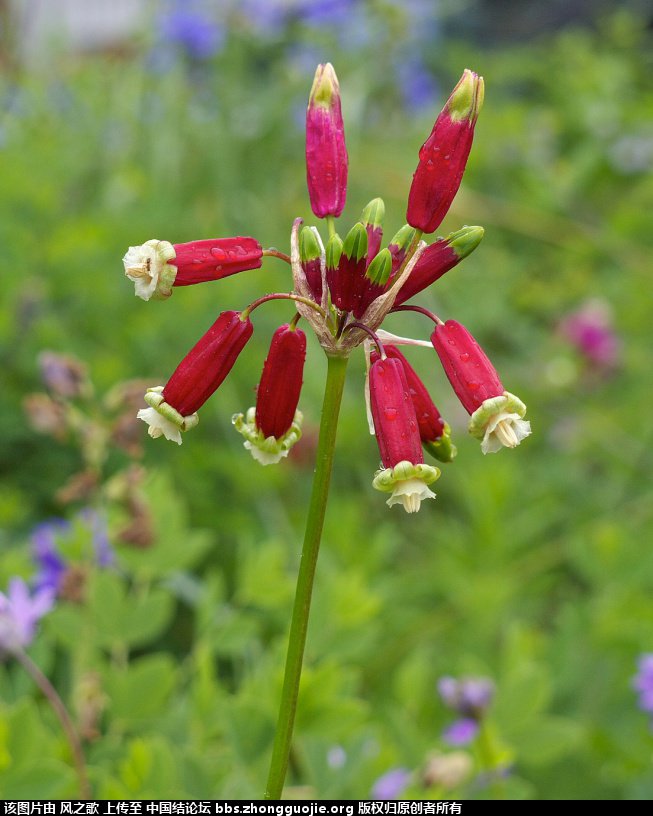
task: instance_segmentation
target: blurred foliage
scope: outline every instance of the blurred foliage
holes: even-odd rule
[[[25,419],[25,397],[42,390],[37,359],[44,349],[83,359],[97,395],[135,377],[160,384],[222,308],[240,308],[265,291],[289,290],[289,272],[278,260],[216,284],[177,290],[165,304],[137,302],[120,266],[125,248],[154,236],[176,242],[219,235],[253,234],[265,245],[286,249],[291,220],[300,214],[313,224],[305,188],[301,116],[312,78],[304,56],[334,61],[341,83],[350,161],[350,185],[343,225],[354,220],[371,196],[385,197],[387,236],[400,227],[416,155],[446,92],[431,107],[407,113],[389,46],[408,36],[395,6],[377,3],[373,41],[345,49],[334,29],[294,26],[268,39],[236,27],[212,59],[156,61],[163,44],[143,37],[116,54],[59,54],[48,70],[9,70],[0,79],[0,243],[2,247],[0,501],[0,576],[30,575],[30,528],[89,502],[108,514],[118,567],[87,567],[82,598],[59,601],[29,652],[57,686],[82,730],[94,794],[99,798],[251,798],[261,794],[271,744],[325,369],[319,348],[312,343],[301,405],[306,418],[305,437],[286,463],[265,470],[253,462],[230,427],[230,415],[251,405],[269,335],[292,311],[276,302],[256,312],[254,339],[181,448],[145,439],[142,448],[109,444],[116,403],[98,396],[84,402],[82,432],[56,439],[37,433]],[[653,116],[651,36],[639,18],[618,12],[588,29],[570,28],[495,50],[455,38],[440,39],[425,59],[440,89],[450,88],[466,65],[485,76],[487,92],[465,181],[441,232],[469,223],[484,225],[487,237],[475,253],[420,300],[470,326],[494,360],[507,386],[526,400],[535,433],[516,451],[483,458],[433,356],[418,348],[411,357],[455,431],[460,454],[440,480],[437,500],[414,517],[386,508],[370,482],[379,457],[365,419],[362,358],[352,361],[312,614],[290,783],[319,798],[365,798],[377,777],[396,766],[413,770],[410,794],[423,796],[422,768],[451,717],[436,696],[441,675],[490,675],[498,688],[489,722],[511,765],[509,778],[484,787],[480,777],[446,791],[447,796],[559,799],[644,799],[653,797],[652,734],[630,686],[637,656],[653,647],[653,588],[650,385]],[[0,664],[0,789],[6,799],[76,796],[72,761],[56,720],[18,664]],[[557,328],[561,318],[597,296],[608,304],[623,347],[618,365],[603,371],[564,340]],[[96,478],[89,493],[56,501],[57,491],[91,466]],[[421,317],[394,316],[392,331],[427,336]],[[108,444],[90,465],[81,440],[89,427]],[[125,498],[125,479],[137,462],[140,516]],[[126,524],[148,518],[146,539],[124,534]]]

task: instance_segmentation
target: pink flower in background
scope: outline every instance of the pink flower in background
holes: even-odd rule
[[[566,340],[573,345],[580,354],[591,365],[599,369],[614,369],[620,361],[622,345],[621,341],[614,328],[611,307],[606,301],[596,298],[587,301],[577,310],[566,315],[559,324],[559,331]]]

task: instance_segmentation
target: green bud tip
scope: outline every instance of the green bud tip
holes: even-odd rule
[[[317,106],[327,108],[332,107],[332,97],[339,95],[339,85],[335,71],[331,63],[327,63],[318,65],[315,75],[309,98],[309,106]]]
[[[406,249],[410,246],[415,234],[415,229],[406,223],[398,232],[397,232],[390,242],[390,245],[395,245],[402,249]]]
[[[362,223],[357,223],[350,230],[345,239],[343,246],[342,251],[348,259],[358,262],[367,255],[368,247],[368,238],[366,230]]]
[[[372,261],[366,271],[366,277],[379,286],[384,286],[388,280],[392,270],[392,256],[388,248],[383,248]]]
[[[319,258],[321,253],[317,239],[314,232],[311,228],[306,226],[302,230],[300,234],[299,243],[300,258],[303,262],[307,262],[315,260]]]
[[[330,269],[337,269],[343,249],[343,244],[342,240],[338,234],[332,235],[327,244],[325,249],[326,259],[326,266]]]
[[[479,226],[464,226],[463,228],[450,234],[446,239],[449,246],[456,254],[460,260],[469,255],[480,243],[484,235],[484,228]]]
[[[368,203],[364,209],[361,216],[361,222],[365,225],[369,225],[376,228],[381,227],[385,212],[385,206],[383,201],[379,196]]]
[[[473,124],[476,120],[483,104],[484,94],[484,83],[483,78],[466,68],[448,100],[445,107],[452,121],[468,120]]]

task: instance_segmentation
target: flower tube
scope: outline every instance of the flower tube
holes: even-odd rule
[[[388,358],[397,359],[402,365],[408,388],[414,407],[422,445],[438,460],[444,462],[451,462],[457,454],[457,449],[451,439],[451,430],[449,425],[445,422],[430,396],[426,387],[419,376],[399,349],[395,346],[388,344],[384,344],[384,349]],[[370,357],[372,363],[381,358],[376,350],[372,350]]]
[[[216,390],[231,370],[238,356],[252,335],[253,327],[248,316],[244,321],[237,311],[227,311],[222,313],[211,327],[180,363],[165,386],[159,386],[148,389],[144,398],[150,407],[139,411],[137,417],[149,425],[148,434],[155,439],[162,436],[181,445],[181,433],[195,426],[198,421],[197,411]]]
[[[135,285],[135,294],[144,300],[168,298],[172,292],[172,287],[190,285],[224,278],[242,271],[258,268],[262,265],[262,247],[253,237],[234,237],[232,238],[200,240],[178,244],[152,239],[139,246],[130,246],[123,259],[125,274]]]
[[[256,408],[249,408],[245,418],[242,413],[233,416],[232,421],[237,431],[245,437],[244,447],[250,451],[254,459],[264,465],[276,463],[288,455],[289,450],[301,437],[302,414],[297,409],[303,378],[303,371],[306,354],[306,337],[303,331],[285,323],[274,333],[257,392]]]
[[[419,510],[422,501],[436,496],[427,486],[439,478],[440,472],[438,468],[424,464],[420,435],[415,411],[402,365],[398,359],[389,357],[385,359],[379,359],[371,365],[369,373],[370,405],[375,431],[384,469],[379,470],[375,475],[373,486],[380,491],[392,493],[386,504],[391,506],[400,502],[409,514]]]
[[[347,187],[348,163],[342,115],[339,84],[333,66],[329,63],[318,65],[310,95],[306,118],[306,152],[307,182],[311,207],[316,217],[340,216],[345,204]]]
[[[434,232],[443,220],[459,188],[472,144],[475,124],[483,102],[484,88],[483,78],[466,69],[437,119],[430,135],[419,151],[419,161],[409,192],[406,221],[412,226],[428,234]]]
[[[401,288],[395,300],[395,306],[399,306],[428,287],[470,254],[478,245],[483,238],[484,232],[482,227],[474,226],[470,227],[466,226],[445,238],[441,238],[426,248],[420,257],[411,274]]]
[[[469,433],[480,440],[483,453],[498,452],[503,446],[513,448],[531,433],[530,422],[523,420],[527,407],[518,397],[504,390],[502,383],[496,370],[484,352],[466,328],[454,320],[449,320],[444,323],[438,324],[431,336],[431,341],[440,359],[446,374],[457,396],[470,415]]]

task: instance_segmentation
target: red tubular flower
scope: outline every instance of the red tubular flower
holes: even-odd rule
[[[262,265],[262,246],[252,237],[235,237],[215,240],[201,240],[173,245],[176,255],[169,263],[177,268],[177,273],[173,286],[183,286],[208,281],[221,279],[242,271],[258,268]]]
[[[443,220],[459,188],[472,144],[475,124],[483,101],[483,79],[471,71],[466,69],[437,119],[430,135],[419,151],[419,163],[415,172],[409,194],[406,220],[410,225],[428,234],[434,232]]]
[[[457,451],[451,440],[450,428],[441,415],[431,398],[426,387],[419,376],[399,349],[394,346],[385,343],[384,347],[387,357],[398,360],[402,365],[410,396],[414,407],[422,445],[437,459],[444,462],[451,462],[456,455]],[[372,364],[380,358],[378,352],[374,349],[371,353]]]
[[[238,356],[252,335],[253,327],[249,318],[242,320],[239,312],[227,311],[222,313],[211,327],[189,352],[176,369],[166,385],[149,389],[144,396],[151,408],[139,410],[138,417],[149,424],[148,432],[154,439],[162,435],[181,445],[180,431],[185,431],[197,424],[198,418],[196,412],[220,385],[232,368]]]
[[[469,428],[471,434],[482,440],[483,453],[498,451],[502,446],[515,447],[530,433],[530,423],[523,420],[527,407],[515,396],[505,390],[496,370],[484,352],[466,328],[454,320],[449,320],[442,324],[438,324],[431,336],[431,341],[440,359],[446,374],[456,394],[471,417]]]
[[[321,218],[328,216],[340,216],[345,204],[346,197],[348,166],[348,157],[346,149],[338,80],[332,65],[328,63],[318,65],[309,99],[306,118],[306,148],[307,182],[311,207],[315,215]]]
[[[466,227],[443,238],[439,239],[424,250],[412,272],[401,288],[395,300],[395,307],[400,305],[429,286],[471,253],[480,242],[484,234],[483,227]]]
[[[389,358],[376,360],[370,367],[369,376],[370,406],[381,457],[384,468],[376,473],[373,483],[374,487],[385,492],[392,492],[387,505],[402,503],[407,512],[417,512],[422,500],[436,496],[426,487],[441,475],[438,469],[424,464],[419,428],[415,411],[401,360]]]
[[[249,449],[255,459],[263,464],[275,463],[287,455],[290,449],[300,438],[302,415],[297,409],[301,389],[306,351],[306,337],[303,331],[285,323],[274,333],[257,392],[256,407],[248,410],[246,418],[241,414],[233,416],[232,421],[237,430],[246,438],[245,447]]]
[[[145,300],[169,298],[173,286],[184,286],[223,278],[241,271],[260,267],[262,262],[262,246],[252,237],[235,237],[233,238],[200,240],[187,243],[178,244],[152,239],[139,246],[130,247],[123,259],[126,276],[135,283],[135,294]]]
[[[387,283],[387,289],[391,286],[400,267],[405,259],[409,247],[414,239],[415,233],[415,229],[406,223],[395,235],[388,246],[392,259],[392,268],[390,277]]]

